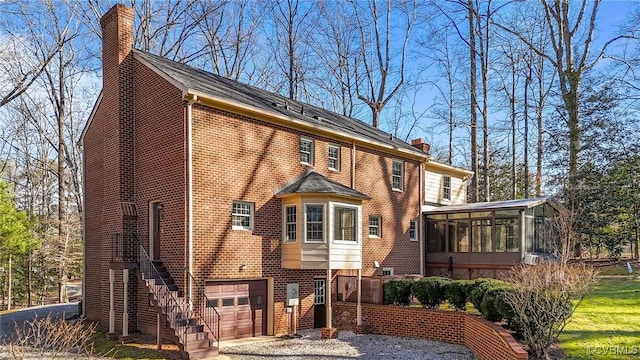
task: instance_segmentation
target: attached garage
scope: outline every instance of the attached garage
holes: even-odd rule
[[[206,289],[206,294],[209,300],[207,307],[214,307],[221,316],[220,323],[220,340],[226,340],[267,335],[267,280],[248,280],[246,281],[213,281],[207,282]]]

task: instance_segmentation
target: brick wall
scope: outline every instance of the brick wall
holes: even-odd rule
[[[396,274],[420,273],[419,241],[409,241],[409,223],[420,216],[418,162],[356,145],[354,165],[352,154],[353,144],[283,127],[198,104],[193,105],[193,144],[194,274],[198,281],[213,280],[274,279],[274,333],[287,333],[288,317],[284,311],[287,283],[298,283],[300,287],[299,328],[313,328],[313,278],[326,276],[326,270],[291,270],[281,268],[282,204],[274,195],[280,188],[306,171],[310,167],[300,163],[299,146],[300,135],[314,140],[314,171],[372,197],[362,208],[363,275],[379,275],[383,267],[393,267]],[[110,249],[111,233],[135,231],[148,247],[149,202],[163,202],[160,257],[180,288],[186,290],[185,268],[187,264],[187,169],[186,104],[180,90],[134,58],[130,50],[132,38],[132,10],[116,5],[103,19],[103,98],[85,135],[86,217],[87,281],[87,294],[87,313],[91,319],[108,323]],[[232,230],[231,211],[233,200],[253,202],[255,211],[253,231]],[[404,161],[403,191],[391,190],[391,169],[393,159]],[[328,170],[328,144],[340,146],[340,171]],[[382,236],[375,239],[368,237],[368,215],[380,215]],[[142,308],[138,322],[140,329],[150,329],[155,320]],[[136,218],[127,218],[122,211],[122,202],[135,203]],[[116,305],[121,301],[121,290],[116,286]],[[116,306],[116,319],[121,318],[122,310]],[[136,304],[146,301],[142,292]],[[374,261],[380,262],[380,269],[374,267]]]
[[[294,282],[300,284],[300,328],[313,327],[313,277],[326,277],[326,270],[290,270],[281,268],[282,210],[281,200],[274,197],[275,193],[287,183],[304,172],[309,166],[300,163],[299,146],[300,135],[314,140],[314,170],[347,186],[351,185],[352,158],[351,153],[352,145],[312,134],[290,129],[196,104],[193,111],[194,126],[194,248],[195,272],[200,279],[247,279],[267,277],[274,277],[275,334],[287,332],[288,317],[283,310],[287,283]],[[391,191],[391,163],[394,157],[370,149],[356,148],[356,178],[355,189],[374,198],[362,206],[363,274],[370,275],[377,271],[373,266],[374,260],[380,262],[381,266],[394,266],[396,273],[419,273],[419,242],[409,240],[409,220],[419,216],[418,178],[418,163],[405,160],[405,188],[403,192]],[[235,199],[254,203],[255,219],[253,231],[233,230],[231,224],[231,207]],[[382,216],[382,239],[368,238],[368,217],[370,213]],[[328,144],[340,145],[340,171],[328,170]],[[247,269],[241,270],[239,264],[248,264]]]
[[[385,305],[362,304],[362,330],[375,334],[419,338],[465,345],[470,348],[478,358],[490,360],[522,360],[527,359],[527,353],[513,338],[506,330],[475,315],[462,312],[435,310],[413,307],[404,307]],[[333,302],[333,309],[335,324],[339,329],[348,330],[356,330],[356,304],[343,302]]]

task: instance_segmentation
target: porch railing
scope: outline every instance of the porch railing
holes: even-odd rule
[[[139,264],[140,270],[158,304],[161,308],[167,319],[171,328],[173,328],[186,352],[188,346],[187,335],[190,327],[199,325],[185,297],[179,298],[171,291],[161,275],[147,254],[143,246],[139,246]]]
[[[204,324],[205,328],[213,337],[212,341],[216,341],[216,345],[219,349],[220,329],[220,321],[221,317],[217,310],[213,307],[218,305],[216,304],[212,304],[206,295],[205,292],[204,286],[197,283],[195,279],[189,271],[185,269],[189,281],[192,285],[193,290],[196,290],[189,299],[189,303],[192,309],[200,321]]]
[[[138,251],[140,247],[140,242],[136,233],[113,233],[111,240],[111,262],[134,262],[138,261],[139,255]]]

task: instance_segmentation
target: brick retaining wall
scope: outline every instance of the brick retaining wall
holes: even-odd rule
[[[478,316],[462,312],[426,309],[417,307],[405,307],[386,305],[362,304],[362,329],[356,329],[356,303],[334,302],[333,307],[334,325],[343,330],[362,330],[369,333],[384,335],[412,337],[465,345],[480,359],[501,360],[523,360],[528,358],[527,352],[520,346],[506,330]]]

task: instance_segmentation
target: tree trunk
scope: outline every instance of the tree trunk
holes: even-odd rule
[[[8,264],[8,295],[7,310],[11,310],[12,300],[12,255],[13,254],[9,253]]]
[[[477,107],[476,90],[476,63],[475,30],[474,19],[475,21],[476,16],[473,4],[473,0],[468,0],[469,36],[470,71],[470,107],[471,157],[471,169],[474,173],[471,181],[470,202],[478,202],[479,196],[478,175],[479,177],[478,156],[477,133],[477,118],[476,111]]]

